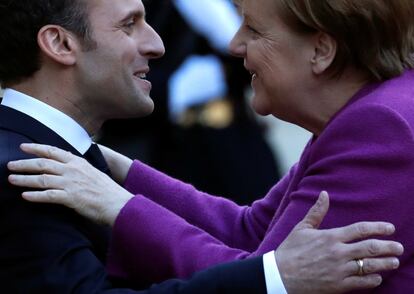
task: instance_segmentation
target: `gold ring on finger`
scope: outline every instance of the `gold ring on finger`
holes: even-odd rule
[[[364,268],[363,270],[364,263],[363,259],[358,259],[354,260],[356,261],[358,268],[357,275],[361,276],[364,275]]]

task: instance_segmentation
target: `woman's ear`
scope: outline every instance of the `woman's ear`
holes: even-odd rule
[[[310,60],[313,73],[317,75],[323,74],[330,66],[333,62],[335,58],[337,51],[337,44],[336,40],[326,33],[321,32],[316,35],[315,43],[314,54],[311,60]]]
[[[79,46],[78,42],[73,34],[69,32],[60,26],[56,25],[46,25],[40,29],[37,38],[38,44],[40,48],[43,53],[54,61],[63,65],[71,65],[75,64],[76,60],[76,51],[78,50]]]

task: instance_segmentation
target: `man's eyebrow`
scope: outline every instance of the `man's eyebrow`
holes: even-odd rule
[[[122,18],[120,22],[124,22],[132,18],[145,18],[145,12],[137,9],[137,10],[130,11],[126,16]]]

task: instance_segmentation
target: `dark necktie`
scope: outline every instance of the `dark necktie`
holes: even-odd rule
[[[101,261],[105,262],[108,246],[108,242],[110,238],[111,233],[109,227],[105,226],[97,225],[85,219],[84,223],[82,225],[82,229],[91,241],[94,248],[94,252],[98,257]],[[96,168],[110,176],[111,176],[110,171],[102,154],[97,144],[92,143],[91,147],[86,152],[83,157],[91,164]]]
[[[108,166],[97,144],[94,143],[93,142],[91,146],[84,155],[84,158],[91,164],[96,168],[110,176],[111,174]]]

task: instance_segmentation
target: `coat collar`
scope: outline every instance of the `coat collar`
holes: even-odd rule
[[[74,147],[67,142],[61,137],[53,131],[47,127],[36,120],[27,115],[23,113],[3,105],[0,105],[0,128],[12,131],[20,134],[25,136],[29,138],[34,142],[42,144],[46,144],[58,147],[65,150],[69,151],[78,156],[82,156]]]

